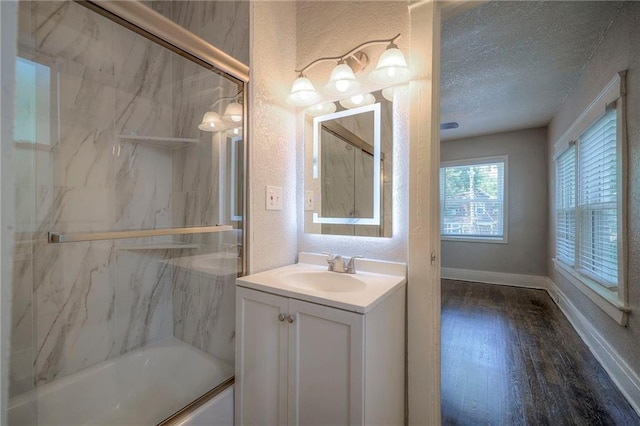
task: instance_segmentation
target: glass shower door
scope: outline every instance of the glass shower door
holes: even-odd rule
[[[244,83],[183,53],[178,54],[74,2],[66,1],[19,2],[19,27],[14,144],[16,195],[16,243],[14,252],[13,309],[10,363],[10,424],[156,424],[234,375],[235,278],[243,273],[244,158],[243,117],[224,118],[225,106],[243,100]],[[207,111],[218,113],[215,129],[200,124]]]

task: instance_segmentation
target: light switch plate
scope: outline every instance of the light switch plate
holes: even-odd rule
[[[310,190],[309,191],[305,191],[304,210],[309,211],[314,210],[314,192]]]
[[[266,210],[282,210],[282,187],[266,186]]]

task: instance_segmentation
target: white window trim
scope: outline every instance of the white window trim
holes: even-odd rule
[[[484,164],[502,162],[504,163],[503,170],[504,189],[503,192],[503,237],[487,237],[489,236],[476,237],[465,235],[460,236],[442,235],[442,224],[440,224],[441,241],[467,242],[476,243],[487,243],[508,244],[508,159],[508,155],[498,155],[500,156],[481,157],[465,159],[442,161],[439,168],[447,167],[480,165]]]
[[[628,299],[627,265],[628,265],[627,234],[628,213],[627,204],[627,162],[626,107],[626,71],[621,71],[610,81],[602,92],[591,102],[587,108],[560,138],[554,145],[554,161],[568,149],[573,141],[577,140],[588,127],[603,115],[608,105],[615,104],[618,111],[617,118],[617,145],[618,189],[618,264],[619,276],[617,292],[610,291],[572,267],[555,258],[552,259],[556,270],[619,324],[625,326],[629,312]],[[554,218],[555,216],[555,200],[554,202]],[[579,244],[576,240],[576,249]]]
[[[622,303],[614,292],[608,290],[603,286],[577,271],[572,267],[559,260],[554,258],[552,260],[555,266],[555,270],[559,273],[606,313],[622,326],[626,326],[628,313],[630,309]]]

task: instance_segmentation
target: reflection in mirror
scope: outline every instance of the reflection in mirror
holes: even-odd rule
[[[334,113],[307,119],[307,134],[312,136],[306,138],[305,179],[305,232],[340,235],[391,237],[391,203],[392,129],[391,122],[392,104],[376,92],[376,102],[370,105],[349,109],[343,109]]]
[[[242,214],[244,203],[244,195],[243,191],[244,179],[243,169],[244,161],[244,143],[241,135],[233,134],[225,134],[223,131],[221,141],[224,145],[224,155],[226,159],[225,163],[220,165],[220,188],[225,190],[221,192],[220,207],[220,217],[224,219],[224,223],[229,223],[242,222]]]

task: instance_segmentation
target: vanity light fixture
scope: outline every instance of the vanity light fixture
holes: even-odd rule
[[[204,115],[202,121],[198,126],[199,130],[210,132],[216,132],[226,130],[231,126],[236,127],[243,121],[243,114],[244,110],[242,105],[238,101],[239,97],[242,93],[242,91],[235,96],[221,97],[217,99],[209,106],[208,110]],[[218,102],[232,100],[235,102],[228,104],[222,117],[214,109]]]
[[[378,63],[375,70],[368,75],[369,80],[377,84],[396,84],[404,81],[408,79],[410,75],[410,70],[403,54],[392,40],[378,60]]]
[[[287,99],[289,104],[296,106],[307,106],[316,102],[320,97],[320,96],[309,79],[305,77],[303,73],[300,71],[298,78],[293,82],[290,94],[289,94]]]
[[[333,69],[328,81],[324,86],[324,93],[330,96],[346,96],[355,92],[361,84],[356,78],[354,74],[366,68],[370,60],[363,49],[369,45],[388,43],[387,48],[380,57],[376,68],[369,76],[369,80],[375,84],[388,85],[398,84],[409,79],[411,73],[403,54],[398,48],[394,41],[402,34],[398,34],[392,38],[372,40],[364,42],[340,56],[322,57],[314,60],[302,68],[294,71],[299,75],[292,85],[291,91],[287,98],[288,103],[294,106],[309,106],[315,104],[321,99],[321,95],[316,90],[313,84],[305,75],[305,71],[319,63],[329,61],[337,61],[337,65]]]
[[[325,94],[334,95],[343,95],[347,93],[353,92],[359,88],[360,84],[356,79],[352,68],[343,60],[341,60],[332,71],[328,82],[324,87]]]
[[[370,92],[365,94],[357,94],[339,101],[341,105],[345,108],[350,109],[354,108],[373,104],[376,100],[374,96]]]
[[[222,128],[224,125],[220,116],[217,112],[213,111],[207,111],[204,115],[202,121],[198,126],[199,129],[203,131],[210,132],[222,130]]]
[[[228,104],[225,110],[223,115],[223,119],[234,123],[238,123],[242,122],[243,118],[243,106],[237,102],[232,103]]]

